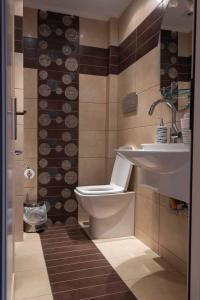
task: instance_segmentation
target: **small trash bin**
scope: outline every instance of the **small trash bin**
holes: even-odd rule
[[[24,232],[31,233],[41,232],[44,231],[46,220],[47,222],[47,210],[44,201],[42,201],[35,203],[25,202],[24,205],[24,213],[23,217],[24,223]]]

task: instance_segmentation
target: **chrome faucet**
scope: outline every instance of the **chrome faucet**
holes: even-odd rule
[[[172,125],[170,129],[170,143],[177,143],[178,139],[179,137],[180,139],[181,134],[178,129],[177,127],[176,120],[176,115],[177,111],[176,108],[173,103],[172,103],[165,99],[160,99],[154,102],[153,102],[149,110],[148,114],[151,116],[153,113],[156,106],[161,103],[165,103],[171,110],[172,114]]]

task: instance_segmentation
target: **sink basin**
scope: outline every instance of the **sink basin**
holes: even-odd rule
[[[181,144],[141,144],[140,148],[136,149],[119,149],[116,151],[125,157],[134,164],[146,170],[157,173],[164,174],[170,174],[178,172],[188,164],[190,160],[190,145],[179,143]]]

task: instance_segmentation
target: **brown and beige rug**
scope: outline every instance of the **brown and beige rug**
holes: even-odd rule
[[[55,225],[48,228],[45,232],[40,234],[41,241],[45,259],[54,300],[120,300],[137,300],[136,298],[95,245],[86,235],[79,225]]]

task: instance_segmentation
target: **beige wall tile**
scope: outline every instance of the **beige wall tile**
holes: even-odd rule
[[[187,261],[187,257],[188,237],[187,238],[188,231],[188,217],[184,215],[180,214],[178,215],[165,206],[160,206],[160,226],[159,239],[160,245],[167,249],[182,260],[182,261],[186,262]]]
[[[107,150],[106,157],[113,158],[116,156],[115,150],[117,149],[117,131],[108,131],[107,134]]]
[[[81,131],[83,130],[79,131],[79,157],[105,157],[105,147],[106,149],[105,140],[105,132],[103,131]]]
[[[79,158],[79,185],[96,185],[105,184],[105,158]]]
[[[99,76],[91,75],[80,74],[79,77],[79,101],[82,102],[101,103],[106,103],[106,93],[107,81],[107,77],[103,76]]]
[[[29,187],[32,188],[34,187],[37,188],[37,158],[31,158],[33,159],[29,158],[25,158],[24,161],[25,168],[26,167],[28,167],[34,170],[35,174],[35,177],[33,179],[29,180],[24,177],[24,187],[27,188]],[[37,153],[36,152],[36,157],[37,157]]]
[[[24,99],[28,100],[29,99],[37,99],[38,95],[37,94],[37,71],[36,69],[24,68]]]
[[[158,253],[159,251],[159,247],[158,242],[153,240],[152,237],[151,237],[147,234],[140,230],[140,228],[136,227],[135,228],[135,236],[146,245],[152,249],[155,253]]]
[[[26,111],[26,113],[24,117],[24,124],[25,128],[34,128],[36,129],[38,124],[37,123],[37,108],[38,102],[37,104],[37,99],[32,99],[26,100],[25,98],[24,104],[24,108]]]
[[[23,89],[15,88],[15,96],[17,99],[17,111],[18,111],[22,112],[24,109],[24,91]]]
[[[187,274],[187,263],[175,255],[170,251],[172,249],[168,249],[160,245],[159,244],[159,249],[158,251],[159,255],[165,259],[168,263],[170,263],[173,268],[186,276]]]
[[[117,75],[110,75],[112,74],[108,75],[107,79],[107,83],[108,89],[107,87],[108,93],[108,101],[111,102],[118,102],[119,97],[118,92],[118,84],[121,82],[118,80],[119,76]]]
[[[15,229],[15,241],[20,242],[18,241],[23,241],[23,211],[24,195],[22,196],[16,196],[15,201],[15,225],[14,223]]]
[[[35,186],[33,187],[27,188],[26,186],[24,189],[24,199],[27,199],[27,196],[29,200],[37,202],[38,198],[37,197],[37,187]]]
[[[14,15],[19,16],[23,16],[23,1],[21,0],[15,0],[14,3]]]
[[[192,34],[191,32],[187,33],[182,32],[178,32],[178,54],[179,56],[183,56],[187,57],[192,56],[192,44],[193,46],[192,39]]]
[[[106,104],[100,104],[84,103],[80,103],[79,106],[79,128],[82,130],[105,130],[106,120]]]
[[[121,16],[119,20],[119,42],[121,43],[131,32],[135,30],[138,25],[142,23],[142,22],[155,8],[162,0],[135,0],[137,1],[132,1],[128,8],[127,8]]]
[[[108,103],[107,107],[108,111],[107,113],[108,117],[107,122],[107,130],[117,130],[117,119],[118,107],[118,103],[116,102],[110,102],[112,103]]]
[[[30,8],[26,7],[24,7],[24,11],[23,26],[23,35],[24,37],[28,37],[37,38],[38,36],[37,15],[38,11],[35,9]]]
[[[149,237],[149,239],[153,240],[154,242],[158,242],[159,222],[159,197],[158,193],[156,198],[152,200],[143,197],[137,194],[136,193],[136,197],[135,218],[135,227]]]
[[[24,154],[24,125],[22,124],[17,124],[17,140],[15,142],[15,150],[23,151],[22,152],[22,154],[18,156],[15,157],[16,160],[23,160]]]
[[[106,48],[108,47],[108,23],[103,21],[91,19],[84,18],[80,18],[80,44],[83,45],[95,47]]]
[[[36,158],[37,152],[37,130],[35,129],[24,129],[24,158]]]
[[[23,91],[23,53],[19,53],[15,52],[14,55],[14,85],[15,89],[22,89]]]
[[[119,34],[118,23],[118,19],[116,18],[111,18],[109,21],[109,45],[116,46],[120,45],[119,44]]]
[[[160,52],[159,47],[156,47],[140,59],[135,63],[136,69],[136,92],[139,93],[142,91],[146,90],[154,86],[160,86]]]
[[[136,68],[136,64],[133,64],[130,66],[125,70],[119,74],[118,83],[118,93],[119,99],[121,99],[131,92],[136,92],[136,75],[137,77]]]
[[[16,174],[15,179],[15,184],[16,190],[15,194],[18,196],[20,196],[24,195],[24,190],[23,192],[24,184],[24,175],[23,177],[24,171],[24,161],[16,161],[15,164],[15,170]]]
[[[144,143],[153,143],[155,142],[156,128],[158,126],[148,126],[146,127],[137,127],[139,128],[120,130],[118,133],[118,147],[120,146],[131,145],[137,147],[141,144]]]
[[[157,100],[160,99],[160,93],[159,88],[160,87],[156,86],[154,87],[149,89],[145,91],[138,94],[138,108],[136,113],[123,113],[123,104],[121,100],[119,104],[118,105],[118,130],[125,129],[139,127],[153,125],[158,125],[160,124],[161,114],[161,106],[159,105],[156,107],[154,112],[152,116],[148,116],[148,112],[152,103]]]

